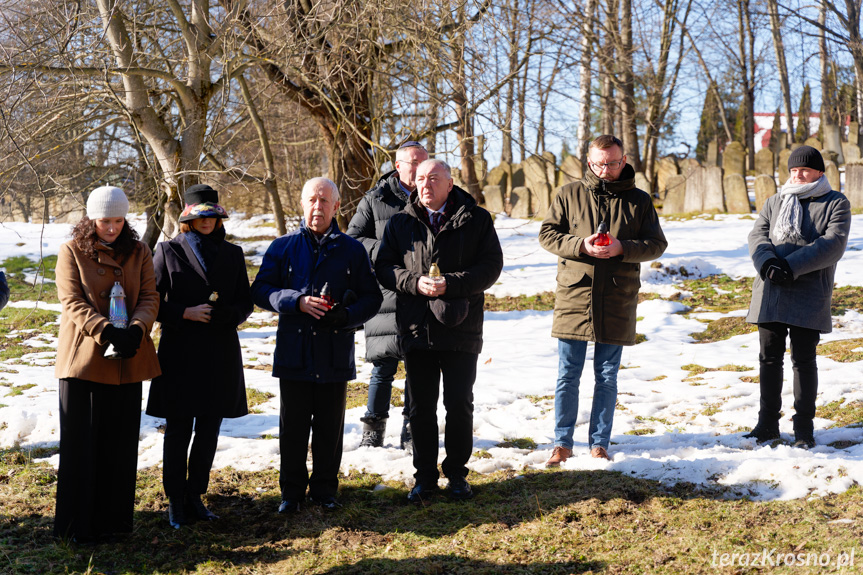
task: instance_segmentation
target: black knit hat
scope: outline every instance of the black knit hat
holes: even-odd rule
[[[803,145],[792,152],[788,160],[788,169],[806,167],[821,172],[825,172],[825,166],[823,158],[820,152],[814,148],[810,146]]]
[[[196,184],[187,189],[184,195],[185,208],[180,216],[179,221],[184,222],[200,218],[214,217],[219,218],[227,218],[228,216],[223,207],[218,204],[218,192],[207,184]]]

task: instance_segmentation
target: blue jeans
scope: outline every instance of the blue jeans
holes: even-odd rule
[[[573,435],[578,414],[579,396],[579,384],[585,361],[588,341],[559,339],[559,371],[555,394],[555,445],[573,449]],[[594,349],[594,361],[595,383],[589,428],[588,447],[600,446],[607,449],[609,445],[617,394],[617,376],[622,353],[622,346],[609,344],[596,343]]]
[[[390,405],[393,380],[398,368],[399,358],[387,357],[374,361],[368,391],[367,410],[364,417],[378,419],[388,418]],[[403,416],[407,419],[409,403],[406,384],[405,389],[405,398],[403,412]]]

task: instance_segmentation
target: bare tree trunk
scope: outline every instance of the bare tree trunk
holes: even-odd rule
[[[635,104],[635,85],[633,65],[632,16],[632,0],[620,0],[621,15],[620,22],[620,49],[619,56],[621,85],[620,89],[621,101],[621,134],[628,161],[636,171],[641,171],[641,163],[639,150]]]
[[[781,27],[778,11],[778,4],[777,0],[767,0],[768,8],[770,19],[773,42],[776,55],[777,64],[785,111],[787,126],[785,148],[793,144],[794,132],[793,112],[789,79],[785,55],[784,42],[782,38]]]
[[[747,165],[749,169],[753,169],[755,156],[754,143],[754,61],[751,49],[754,39],[750,23],[749,0],[737,0],[739,34],[738,39],[740,77],[742,81],[744,125],[744,144],[747,149]]]
[[[585,165],[590,137],[591,87],[592,72],[590,68],[591,64],[591,40],[597,6],[597,0],[587,0],[585,15],[581,28],[582,35],[581,42],[581,53],[579,67],[579,101],[581,105],[577,130],[575,156]]]
[[[469,104],[467,90],[468,80],[466,74],[465,30],[458,30],[453,49],[456,66],[453,83],[454,89],[452,97],[458,125],[455,130],[459,143],[459,150],[461,157],[461,178],[467,188],[467,192],[471,194],[478,203],[482,203],[483,199],[477,178],[475,166],[475,148],[473,132],[473,124],[469,111]],[[460,4],[458,16],[458,22],[464,22],[464,4]]]
[[[501,162],[513,163],[513,153],[512,130],[513,110],[515,102],[515,93],[518,80],[514,77],[507,84],[507,93],[505,99],[505,108],[502,134],[503,138],[501,156]],[[518,8],[519,4],[518,0],[512,0],[509,12],[509,32],[508,37],[509,43],[508,58],[510,75],[516,70],[518,65]]]
[[[287,233],[285,217],[277,185],[274,160],[266,127],[258,112],[257,107],[244,77],[241,75],[237,77],[250,117],[258,135],[262,150],[265,167],[265,176],[262,182],[272,202],[273,212],[279,235],[283,235]]]

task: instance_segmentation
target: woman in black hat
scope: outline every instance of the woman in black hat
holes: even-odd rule
[[[201,496],[206,492],[222,419],[239,417],[248,414],[241,353],[236,327],[245,321],[253,309],[244,257],[240,247],[225,241],[225,230],[221,220],[229,216],[219,204],[217,191],[206,185],[194,185],[184,195],[186,206],[179,219],[182,233],[172,240],[158,244],[154,258],[157,287],[161,297],[158,319],[163,327],[158,353],[163,374],[152,381],[146,414],[166,419],[163,458],[163,486],[169,501],[169,520],[172,527],[178,528],[194,519],[212,520],[218,518],[202,503]]]

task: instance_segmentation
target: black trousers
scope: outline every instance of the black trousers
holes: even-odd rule
[[[163,485],[166,496],[173,498],[181,498],[187,493],[193,495],[201,495],[207,492],[209,476],[218,443],[219,433],[222,418],[213,416],[195,417],[167,417],[163,449]],[[194,428],[194,439],[191,437]],[[188,451],[191,441],[191,452]]]
[[[437,466],[439,441],[437,411],[441,376],[443,376],[443,401],[446,412],[444,446],[447,454],[441,465],[444,475],[452,479],[465,477],[468,472],[466,464],[472,454],[473,440],[473,385],[476,378],[477,354],[457,351],[442,351],[416,350],[405,353],[405,365],[411,400],[410,409],[410,420],[413,443],[413,463],[416,470],[414,477],[419,484],[435,485],[439,477]]]
[[[794,420],[795,431],[811,432],[816,409],[815,404],[818,386],[818,379],[816,357],[816,348],[820,338],[820,331],[797,327],[781,323],[758,323],[760,346],[760,401],[759,422],[772,423],[779,421],[781,408],[781,394],[783,383],[783,360],[786,347],[786,338],[790,333],[790,345],[793,374],[794,407],[795,411]]]
[[[338,475],[342,454],[347,382],[334,382],[320,383],[289,380],[281,378],[280,383],[280,486],[283,500],[288,499],[300,500],[304,498],[307,486],[310,496],[318,498],[336,497],[338,488]],[[312,473],[310,478],[306,464],[311,431]]]
[[[60,459],[58,472],[54,534],[60,537],[92,538],[102,534],[132,531],[135,496],[139,434],[142,403],[142,386],[140,382],[120,385],[110,385],[74,379],[60,379],[59,384],[60,416]]]

